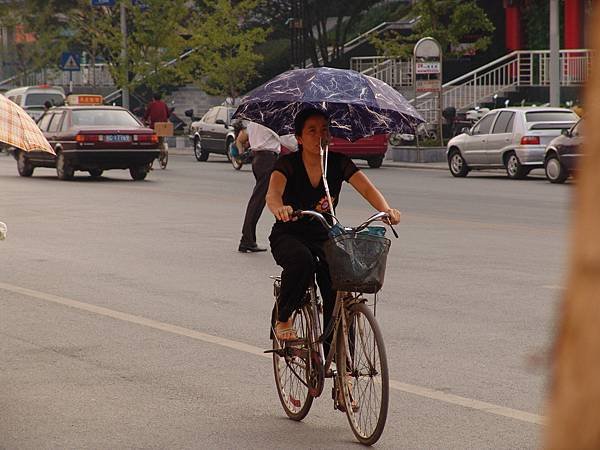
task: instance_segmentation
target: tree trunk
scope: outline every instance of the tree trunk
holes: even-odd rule
[[[567,287],[561,312],[559,332],[555,346],[548,416],[548,425],[545,431],[545,448],[550,449],[600,449],[600,209],[599,205],[600,191],[600,128],[595,126],[600,120],[600,72],[598,64],[594,64],[586,89],[585,98],[586,116],[585,141],[583,147],[585,155],[575,190],[574,203],[574,227],[571,237],[572,247]],[[590,27],[593,31],[592,43],[597,52],[600,47],[600,28]],[[595,16],[590,23],[597,24],[600,19],[600,8],[595,8]]]

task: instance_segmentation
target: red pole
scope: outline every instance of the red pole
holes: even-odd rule
[[[512,4],[505,6],[505,44],[508,51],[520,50],[522,47],[521,18],[521,14],[519,6]]]
[[[564,13],[564,49],[577,49],[583,47],[582,31],[583,29],[582,21],[583,11],[583,0],[565,0]]]

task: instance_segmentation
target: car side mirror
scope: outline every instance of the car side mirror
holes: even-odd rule
[[[217,119],[215,123],[218,124],[222,125],[226,127],[227,125],[225,121],[221,119]]]
[[[190,119],[194,120],[193,109],[189,109],[185,111],[184,110],[184,115],[190,118]]]
[[[465,127],[463,127],[461,131],[463,133],[468,134],[466,135],[471,135],[472,133],[471,128]]]
[[[562,129],[561,132],[561,134],[567,137],[572,137],[572,134],[570,130],[568,129]]]

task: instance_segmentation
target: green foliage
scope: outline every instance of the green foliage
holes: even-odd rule
[[[66,46],[64,37],[67,33],[67,29],[64,16],[58,13],[60,5],[68,6],[74,2],[68,1],[44,0],[28,0],[24,2],[13,0],[2,2],[0,9],[0,24],[9,29],[13,30],[17,27],[22,27],[21,32],[33,32],[36,40],[32,42],[16,42],[7,49],[2,49],[2,61],[14,64],[17,75],[23,75],[48,67],[57,67],[61,53],[65,50]]]
[[[205,0],[207,9],[202,11],[195,28],[196,32],[191,40],[191,46],[198,49],[186,61],[195,82],[203,89],[210,94],[217,95],[226,95],[236,99],[257,75],[257,64],[262,60],[262,56],[255,52],[255,47],[266,40],[268,30],[258,27],[247,26],[251,11],[258,5],[259,0],[242,0],[234,4],[227,0]]]
[[[536,50],[549,49],[549,2],[546,0],[530,0],[523,5],[522,15],[524,24],[524,44],[526,49]],[[559,35],[563,37],[564,21],[564,15],[559,13],[559,24],[560,28]],[[564,5],[564,0],[559,1],[559,10],[563,11]]]
[[[411,15],[419,18],[411,35],[403,36],[393,32],[371,38],[371,42],[376,48],[379,54],[386,56],[409,56],[412,52],[412,48],[417,41],[423,37],[430,36],[435,38],[440,44],[445,55],[459,56],[467,52],[478,52],[488,48],[491,41],[490,34],[496,29],[483,10],[478,6],[475,0],[421,0],[414,5]],[[467,49],[461,48],[461,44],[468,43]]]

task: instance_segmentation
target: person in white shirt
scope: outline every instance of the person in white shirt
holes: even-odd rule
[[[265,205],[265,199],[271,174],[280,152],[281,144],[280,137],[271,129],[253,122],[245,122],[246,128],[240,131],[236,140],[236,146],[240,152],[249,147],[253,151],[252,168],[256,182],[247,206],[242,231],[242,235],[238,249],[239,252],[264,252],[266,248],[257,246],[256,235],[256,227]],[[287,146],[291,145],[286,142]]]

